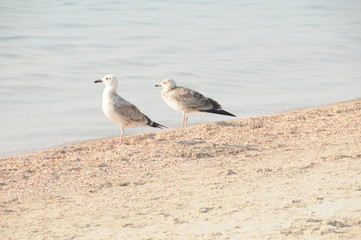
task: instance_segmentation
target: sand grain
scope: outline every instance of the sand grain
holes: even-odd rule
[[[186,129],[169,130],[159,133],[150,133],[127,137],[124,145],[116,145],[116,139],[98,140],[35,153],[0,159],[0,212],[1,216],[0,225],[1,239],[361,239],[361,135],[360,125],[361,113],[361,99],[353,101],[322,107],[263,117],[244,119],[226,122],[208,123]]]

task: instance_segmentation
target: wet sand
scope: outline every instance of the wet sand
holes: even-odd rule
[[[328,106],[254,118],[204,124],[184,129],[177,129],[126,137],[124,146],[117,144],[117,139],[98,140],[4,159],[0,159],[0,239],[361,239],[361,98],[353,101]]]

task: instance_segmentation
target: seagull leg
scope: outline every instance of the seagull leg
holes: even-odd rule
[[[183,117],[182,128],[187,128],[188,115],[185,113],[183,113]]]
[[[185,128],[185,125],[186,113],[183,113],[183,119],[182,124],[182,128]]]
[[[124,128],[122,127],[120,127],[120,139],[119,144],[122,144],[124,135]]]

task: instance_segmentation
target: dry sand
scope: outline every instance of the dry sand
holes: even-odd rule
[[[98,140],[30,154],[0,159],[0,215],[0,239],[328,239],[361,239],[361,99],[353,101],[322,107],[263,117],[204,124],[186,129],[167,130],[159,133],[150,133],[127,137],[124,145],[118,145],[115,139]]]

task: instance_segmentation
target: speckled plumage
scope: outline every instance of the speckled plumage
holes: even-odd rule
[[[183,121],[183,127],[187,127],[188,113],[199,113],[206,112],[225,115],[231,116],[235,117],[235,115],[223,110],[220,104],[216,101],[210,98],[206,97],[200,93],[191,89],[177,86],[174,80],[170,79],[166,79],[161,83],[156,85],[156,87],[163,87],[161,95],[165,102],[172,108],[184,114]]]

